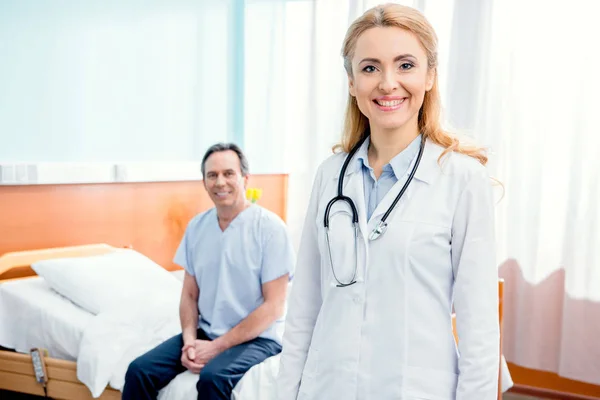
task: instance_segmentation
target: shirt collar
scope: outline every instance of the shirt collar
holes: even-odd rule
[[[406,173],[413,160],[417,154],[421,145],[422,135],[418,135],[407,147],[393,158],[389,163],[396,178],[399,179]],[[368,137],[356,153],[356,161],[355,171],[362,167],[365,167],[371,170],[368,159],[368,150],[370,142],[370,137]]]
[[[353,172],[358,171],[361,167],[365,167],[371,169],[368,159],[368,150],[370,143],[370,137],[368,137],[363,143],[356,153],[356,160],[355,167]]]
[[[422,159],[416,172],[414,178],[428,184],[433,182],[441,172],[441,154],[446,150],[442,146],[435,144],[430,140],[427,140],[425,144]],[[362,161],[358,162],[350,162],[345,174],[346,177],[360,171],[363,166]],[[367,138],[366,144],[363,144],[365,153],[369,143]],[[337,180],[339,175],[335,173],[334,179]],[[445,158],[451,155],[450,154],[443,157]],[[368,157],[364,157],[368,162]],[[344,157],[348,157],[346,153]]]

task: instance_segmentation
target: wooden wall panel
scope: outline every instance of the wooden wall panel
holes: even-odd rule
[[[101,243],[106,243],[116,247],[131,246],[168,269],[175,269],[172,259],[187,224],[194,215],[213,206],[201,181],[196,181],[176,182],[124,183],[98,184],[9,186],[0,186],[0,253],[54,247]],[[257,202],[286,220],[287,175],[257,175],[250,178],[249,187],[262,188],[262,198]]]

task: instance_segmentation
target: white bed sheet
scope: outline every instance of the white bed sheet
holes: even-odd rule
[[[76,360],[79,353],[79,346],[84,330],[94,316],[55,291],[40,277],[34,277],[0,283],[0,345],[27,354],[33,346],[47,349],[50,357],[72,361]],[[184,270],[180,270],[171,272],[178,280],[183,280]]]
[[[79,350],[79,345],[84,330],[94,316],[82,309],[50,288],[43,278],[35,277],[20,280],[10,281],[0,284],[0,345],[27,354],[33,346],[47,349],[51,357],[72,361],[76,360]]]

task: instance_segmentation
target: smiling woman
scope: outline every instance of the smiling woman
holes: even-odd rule
[[[373,146],[388,149],[382,158],[387,161],[395,154],[404,149],[419,134],[446,149],[441,155],[453,151],[477,158],[484,166],[488,160],[481,147],[462,145],[455,136],[442,129],[440,114],[441,103],[438,80],[438,39],[435,32],[418,10],[396,4],[396,7],[376,7],[357,21],[349,28],[343,48],[344,65],[349,81],[349,96],[347,104],[344,134],[341,145],[334,147],[343,149],[347,154],[364,136],[368,127],[371,131],[372,140],[381,140],[381,146]],[[395,131],[400,125],[406,133],[398,135],[404,139],[392,145],[389,140],[389,131]]]
[[[312,400],[324,398],[434,398],[442,400],[489,400],[497,398],[500,359],[498,277],[495,261],[492,185],[485,167],[487,159],[480,148],[467,148],[441,128],[437,70],[437,38],[431,25],[419,11],[395,3],[371,8],[349,27],[343,46],[343,58],[348,80],[348,99],[341,151],[321,163],[314,184],[299,251],[294,287],[290,297],[279,377],[280,400]],[[456,309],[458,350],[451,329],[451,309]]]
[[[352,69],[349,75],[350,85],[350,95],[354,97],[360,110],[370,121],[371,135],[379,137],[379,131],[390,131],[401,125],[406,130],[412,131],[413,135],[402,135],[411,141],[418,132],[418,115],[426,92],[432,89],[434,73],[427,65],[427,56],[415,35],[408,31],[395,27],[377,27],[366,31],[358,38],[352,63]],[[382,55],[383,57],[375,58],[370,55]]]

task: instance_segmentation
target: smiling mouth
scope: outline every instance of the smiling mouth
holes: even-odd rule
[[[216,192],[215,195],[216,197],[221,198],[225,197],[231,193],[228,192]]]
[[[378,106],[379,110],[380,109],[384,111],[393,111],[399,109],[402,105],[406,99],[407,98],[402,98],[400,99],[388,100],[376,99],[372,101]]]

